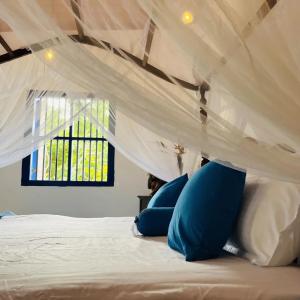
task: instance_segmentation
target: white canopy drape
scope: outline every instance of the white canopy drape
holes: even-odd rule
[[[300,112],[299,102],[300,88],[299,82],[300,50],[297,40],[300,24],[297,14],[300,3],[296,0],[279,1],[270,12],[263,1],[235,1],[231,0],[173,1],[88,1],[59,1],[60,5],[75,18],[92,46],[86,46],[72,39],[53,15],[43,8],[42,1],[35,0],[17,1],[0,2],[0,18],[6,22],[21,41],[33,51],[33,55],[1,65],[1,75],[6,79],[1,82],[1,103],[0,136],[2,142],[0,149],[0,165],[5,165],[23,157],[70,123],[81,114],[85,114],[96,126],[102,126],[87,105],[80,106],[49,133],[39,129],[39,134],[28,134],[32,126],[34,104],[37,98],[46,98],[47,92],[66,93],[70,102],[78,100],[78,95],[93,95],[92,99],[109,99],[112,106],[111,118],[116,125],[115,131],[106,130],[107,139],[131,159],[148,171],[164,179],[169,180],[179,175],[176,145],[183,146],[183,171],[191,172],[199,166],[199,159],[202,152],[225,163],[265,175],[296,182],[300,181],[299,135],[300,130],[297,118]],[[153,43],[164,46],[155,48],[153,57],[148,61],[163,70],[174,84],[165,82],[140,68],[128,52],[143,59],[143,50],[150,24],[150,20],[156,24]],[[204,80],[209,84],[211,90],[205,94],[209,105],[201,104],[199,94],[185,89],[170,75],[174,75],[200,86]],[[205,122],[200,119],[200,107],[209,114]],[[104,41],[108,42],[119,55],[115,55]],[[166,48],[173,51],[172,55],[164,55]],[[50,50],[52,59],[44,58]]]

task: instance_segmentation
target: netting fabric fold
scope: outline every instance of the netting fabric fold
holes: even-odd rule
[[[296,182],[300,182],[300,124],[297,120],[300,110],[300,86],[299,82],[300,48],[297,42],[300,23],[297,13],[300,4],[297,0],[279,1],[274,7],[263,1],[203,0],[174,1],[169,0],[129,1],[88,0],[84,1],[67,0],[55,1],[63,13],[77,25],[77,31],[67,30],[64,23],[43,1],[33,0],[0,2],[0,18],[8,25],[24,46],[31,49],[31,55],[1,65],[0,126],[0,167],[22,158],[72,124],[81,116],[88,118],[95,128],[100,128],[107,139],[121,152],[144,169],[165,180],[169,180],[185,172],[191,173],[198,168],[202,155],[234,167],[250,170],[258,174]],[[57,122],[50,126],[36,116],[48,105],[61,108]],[[99,119],[95,108],[98,101],[109,101],[109,118],[111,126],[106,126]],[[205,101],[201,101],[200,88],[205,83],[209,88],[205,93]]]

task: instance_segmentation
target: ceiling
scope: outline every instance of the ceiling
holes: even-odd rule
[[[193,66],[182,59],[175,46],[170,39],[168,39],[156,28],[154,24],[137,4],[135,0],[126,1],[126,7],[122,5],[122,0],[101,0],[101,6],[99,6],[99,0],[74,0],[70,2],[72,0],[37,0],[39,4],[46,13],[54,19],[56,23],[63,31],[69,35],[75,35],[79,42],[85,43],[85,34],[84,30],[74,15],[83,20],[88,24],[90,18],[94,16],[93,23],[93,30],[102,37],[102,40],[109,42],[109,46],[120,48],[124,50],[138,61],[138,65],[151,72],[166,73],[187,83],[186,87],[197,88],[198,81],[193,73]],[[4,21],[0,19],[0,63],[9,60],[17,58],[30,52],[23,51],[17,54],[15,50],[28,47],[30,45],[24,45],[11,29]],[[262,9],[266,6],[270,9],[276,4],[277,0],[252,0],[250,8],[245,9],[243,5],[243,1],[237,0],[225,0],[234,10],[239,12],[243,17],[239,26],[244,27],[248,24],[245,20],[251,20],[255,14],[261,13]],[[77,5],[81,8],[80,12],[76,9]],[[127,10],[130,10],[130,18]]]

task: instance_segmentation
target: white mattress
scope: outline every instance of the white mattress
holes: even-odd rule
[[[168,247],[165,238],[148,238],[134,237],[131,231],[133,218],[98,218],[86,219],[49,215],[7,216],[0,220],[0,299],[88,299],[152,299],[203,299],[208,300],[215,299],[276,299],[281,300],[300,299],[300,267],[291,267],[263,268],[254,266],[242,259],[230,256],[217,259],[191,263],[185,262],[182,256]]]

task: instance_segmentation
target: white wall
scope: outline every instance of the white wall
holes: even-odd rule
[[[132,216],[137,214],[139,209],[139,202],[136,195],[146,195],[150,192],[147,188],[147,174],[142,170],[133,164],[116,151],[115,168],[115,187],[51,187],[21,186],[21,161],[13,165],[0,169],[0,210],[11,210],[19,214],[55,214],[79,217],[127,216]]]

